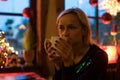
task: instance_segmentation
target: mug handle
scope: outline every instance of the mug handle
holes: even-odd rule
[[[49,39],[46,39],[44,42],[44,47],[46,51],[47,51],[50,46],[52,45]]]

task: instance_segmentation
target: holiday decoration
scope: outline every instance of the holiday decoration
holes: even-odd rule
[[[3,68],[8,65],[8,55],[14,52],[17,54],[17,50],[16,52],[13,47],[10,47],[9,43],[6,42],[6,40],[4,32],[1,30],[0,31],[0,68]]]
[[[116,36],[117,34],[117,24],[114,24],[112,30],[111,29],[111,34],[112,36]]]
[[[111,31],[111,35],[113,36],[113,40],[115,47],[117,44],[116,36],[117,34],[117,24],[114,24],[112,30]]]
[[[116,16],[119,11],[120,13],[120,2],[119,4],[120,0],[103,0],[101,4],[102,9],[104,9],[109,13],[114,16]]]
[[[93,6],[97,6],[98,2],[98,0],[89,0],[89,3]]]
[[[23,16],[27,18],[29,18],[33,16],[33,10],[32,12],[31,8],[25,8],[22,13]]]
[[[112,20],[112,16],[108,13],[104,13],[101,17],[101,20],[103,24],[109,24]]]
[[[120,0],[116,0],[118,1],[119,4],[120,2]]]
[[[5,2],[6,1],[8,0],[0,0],[1,1]]]

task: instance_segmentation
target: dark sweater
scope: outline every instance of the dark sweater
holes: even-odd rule
[[[106,52],[105,52],[97,46],[95,45],[91,45],[89,51],[87,53],[78,64],[68,67],[64,67],[64,65],[61,70],[57,71],[58,70],[55,70],[55,74],[53,80],[105,80],[107,69],[108,60],[108,56],[107,56]]]

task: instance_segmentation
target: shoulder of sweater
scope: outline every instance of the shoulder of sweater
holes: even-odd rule
[[[104,50],[99,47],[99,45],[93,44],[91,44],[90,50],[90,54],[91,53],[95,55],[102,55],[107,56],[107,54]]]

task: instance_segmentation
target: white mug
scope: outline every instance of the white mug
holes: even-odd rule
[[[49,39],[45,39],[44,46],[45,50],[47,50],[50,45],[53,49],[54,48],[51,52],[51,54],[53,54],[57,56],[58,56],[60,55],[56,54],[54,49],[56,49],[55,42],[61,38],[58,36],[51,36],[51,38]]]

